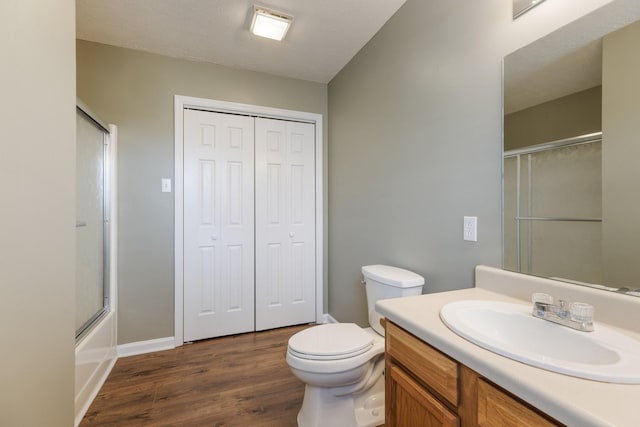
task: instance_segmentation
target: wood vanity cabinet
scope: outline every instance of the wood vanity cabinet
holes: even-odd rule
[[[386,332],[385,427],[473,427],[477,426],[486,427],[524,426],[535,427],[562,426],[562,425],[480,376],[475,372],[427,344],[391,322],[385,321]]]

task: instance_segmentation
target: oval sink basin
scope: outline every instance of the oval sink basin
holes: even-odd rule
[[[556,372],[582,378],[606,382],[636,384],[640,384],[640,341],[597,323],[593,332],[582,332],[531,316],[532,305],[482,300],[466,300],[447,304],[441,309],[440,316],[442,320],[452,331],[471,342],[493,352],[524,363]]]

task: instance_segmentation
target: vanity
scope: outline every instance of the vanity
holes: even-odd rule
[[[385,396],[389,397],[385,403],[385,419],[388,425],[417,425],[424,424],[423,420],[428,418],[437,420],[435,424],[443,426],[458,426],[458,363],[413,336],[393,323],[387,321],[386,325]]]
[[[554,426],[562,424],[550,419],[544,414],[494,384],[468,367],[443,353],[391,322],[387,322],[386,329],[387,358],[386,363],[386,391],[388,398],[386,405],[386,420],[390,426],[403,425],[415,426],[424,425],[433,425],[450,427],[465,426]]]
[[[440,317],[442,306],[464,300],[477,300],[529,304],[532,292],[544,292],[564,299],[589,303],[595,307],[595,327],[606,326],[636,340],[640,339],[640,299],[627,297],[617,294],[479,265],[476,269],[476,288],[466,289],[378,302],[375,309],[386,317],[386,426],[440,425],[445,426],[595,426],[640,426],[640,413],[637,409],[640,401],[640,385],[614,383],[585,379],[554,372],[517,361],[481,347],[460,336],[447,327]]]

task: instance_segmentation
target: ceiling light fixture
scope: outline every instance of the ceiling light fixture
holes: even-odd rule
[[[258,6],[254,6],[254,13],[250,31],[255,35],[280,41],[284,38],[293,20],[293,17],[282,13],[266,9]]]

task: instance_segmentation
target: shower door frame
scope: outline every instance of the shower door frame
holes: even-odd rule
[[[117,333],[118,329],[117,324],[117,268],[118,227],[117,214],[117,161],[118,129],[116,125],[103,123],[79,99],[76,106],[95,123],[99,124],[103,129],[107,129],[108,162],[104,164],[108,188],[108,204],[105,208],[108,213],[109,222],[108,239],[109,244],[107,264],[102,266],[106,269],[108,292],[105,296],[108,304],[96,320],[76,342],[75,353],[75,395],[74,402],[75,416],[74,425],[79,425],[92,402],[109,375],[118,358]]]
[[[593,143],[602,141],[603,133],[600,132],[593,133],[549,142],[505,151],[503,153],[503,200],[504,196],[504,160],[508,158],[516,158],[516,214],[515,218],[516,222],[516,256],[517,272],[522,273],[521,248],[521,221],[526,221],[528,226],[527,239],[527,274],[532,274],[532,232],[531,230],[533,222],[538,221],[569,222],[587,222],[602,223],[602,218],[572,217],[543,217],[533,216],[532,212],[531,189],[531,154],[568,147]],[[520,211],[521,191],[521,160],[523,156],[527,156],[528,184],[529,188],[527,192],[529,199],[527,203],[527,207],[528,211],[526,216],[522,216]],[[505,210],[503,206],[503,237],[504,239],[505,215]],[[505,243],[503,240],[503,266],[505,258]]]
[[[101,121],[83,102],[77,99],[76,106],[76,111],[98,129],[102,133],[103,139],[103,158],[102,165],[103,171],[102,176],[103,192],[102,196],[103,200],[103,213],[102,236],[103,240],[102,255],[102,294],[103,302],[101,308],[83,323],[83,325],[75,331],[76,343],[80,342],[105,315],[110,312],[112,303],[111,286],[111,258],[112,260],[111,247],[112,188],[112,174],[113,162],[111,150],[111,146],[112,130],[110,130],[110,126]],[[76,221],[76,229],[84,225]]]

